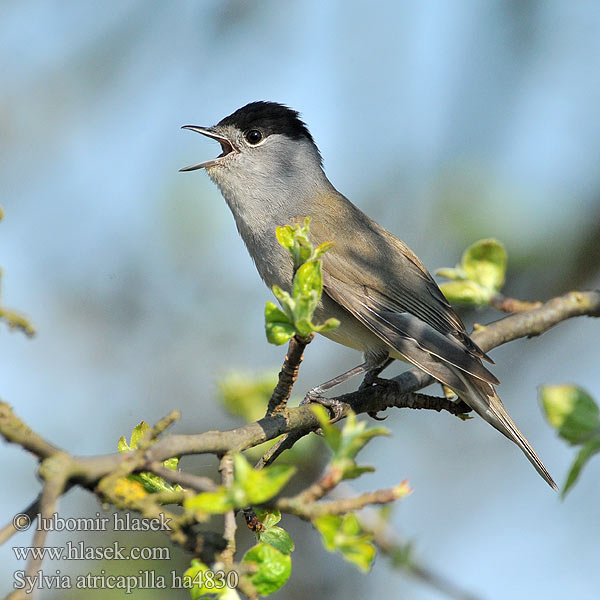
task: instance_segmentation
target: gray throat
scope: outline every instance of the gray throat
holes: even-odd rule
[[[233,214],[237,228],[262,278],[269,288],[276,284],[285,289],[290,289],[292,278],[292,264],[288,253],[278,244],[275,233],[277,227],[288,224],[293,220],[311,215],[311,208],[319,198],[331,191],[333,187],[320,167],[315,169],[314,164],[305,169],[298,165],[283,173],[275,173],[268,176],[258,172],[254,178],[246,172],[243,177],[236,172],[230,172],[224,177],[218,172],[209,174],[219,188]]]

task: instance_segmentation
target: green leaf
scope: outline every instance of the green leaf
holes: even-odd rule
[[[178,457],[174,457],[163,461],[163,463],[162,463],[164,467],[171,470],[176,471],[178,467],[179,459]]]
[[[285,226],[281,226],[276,228],[276,237],[280,245],[292,253],[294,246],[294,239],[293,230],[291,226],[287,225]]]
[[[503,245],[495,239],[482,239],[474,243],[466,249],[461,258],[461,264],[454,268],[446,268],[438,269],[436,273],[451,280],[440,285],[441,290],[450,303],[472,304],[480,306],[488,304],[493,296],[500,290],[504,283],[507,263],[507,255]]]
[[[296,298],[299,296],[312,296],[313,291],[316,296],[317,303],[322,291],[322,267],[320,261],[309,261],[301,265],[298,269],[294,277],[292,295]]]
[[[294,265],[294,273],[291,295],[277,286],[273,286],[273,292],[284,311],[280,311],[274,304],[268,303],[265,309],[267,341],[278,345],[287,342],[295,334],[306,339],[314,332],[326,332],[340,325],[338,320],[332,318],[321,324],[313,324],[313,316],[322,296],[323,280],[321,258],[332,246],[333,242],[323,242],[315,250],[309,238],[309,226],[310,218],[305,217],[303,225],[295,224],[277,228],[276,233],[279,244],[290,252]]]
[[[268,372],[256,374],[234,372],[225,376],[218,384],[219,399],[230,413],[243,418],[250,423],[260,419],[264,415],[267,404],[277,383],[278,378],[276,372]]]
[[[330,241],[328,242],[324,242],[317,247],[314,251],[313,257],[316,258],[320,258],[334,246],[334,242]]]
[[[129,475],[128,478],[134,481],[140,482],[148,492],[152,493],[165,492],[170,492],[183,489],[180,486],[171,484],[161,477],[149,472],[142,472],[137,474]]]
[[[275,304],[271,302],[267,302],[265,308],[265,329],[268,342],[275,345],[282,345],[289,341],[295,334],[295,329],[288,316],[282,311],[277,308]]]
[[[368,466],[359,466],[353,461],[347,461],[348,465],[343,467],[343,479],[355,479],[359,477],[363,474],[373,472],[375,471],[374,467]]]
[[[467,280],[454,281],[441,283],[439,287],[444,295],[450,303],[473,304],[479,306],[487,305],[493,295],[493,292],[472,281]]]
[[[280,303],[282,307],[285,314],[290,322],[293,322],[294,316],[295,300],[291,297],[289,293],[283,290],[279,286],[275,285],[272,288],[273,293],[276,297]]]
[[[372,535],[363,531],[355,514],[350,513],[345,515],[323,515],[313,520],[313,524],[321,534],[324,547],[329,551],[339,551],[345,559],[363,571],[370,571],[375,555],[375,548],[372,542]]]
[[[282,247],[288,250],[294,262],[294,269],[296,269],[310,258],[313,252],[313,247],[308,237],[310,217],[306,217],[303,225],[296,224],[283,226],[276,229],[276,236],[279,243]]]
[[[290,318],[272,302],[268,301],[265,306],[265,318],[267,323],[271,322],[274,323],[284,323],[291,324]]]
[[[234,481],[233,500],[237,507],[241,508],[245,506],[264,503],[279,493],[296,471],[296,467],[284,465],[271,465],[260,470],[255,470],[241,453],[236,453],[234,457]]]
[[[557,429],[560,436],[572,444],[582,444],[595,435],[600,435],[600,412],[598,406],[587,392],[573,385],[542,386],[541,395],[542,404],[549,422]]]
[[[222,514],[234,508],[234,505],[228,490],[223,487],[219,487],[215,492],[204,492],[184,500],[184,508],[203,514]]]
[[[466,249],[462,257],[461,266],[469,280],[479,284],[484,288],[493,292],[498,292],[504,284],[507,261],[507,254],[503,245],[498,241],[494,239],[483,239],[477,241]]]
[[[281,519],[281,514],[279,510],[275,509],[264,509],[258,508],[255,512],[260,522],[267,528],[271,527],[277,524]]]
[[[295,546],[291,537],[285,530],[277,526],[272,526],[259,533],[259,537],[260,541],[269,544],[284,554],[289,554],[293,551]]]
[[[328,318],[323,324],[319,325],[312,325],[314,331],[320,332],[329,331],[339,327],[340,323],[339,319],[333,318]]]
[[[357,420],[355,413],[350,412],[341,431],[330,423],[328,414],[322,406],[317,405],[311,407],[320,423],[324,438],[333,451],[333,456],[331,460],[331,467],[341,473],[341,479],[354,479],[365,473],[375,471],[372,467],[357,465],[354,460],[359,451],[374,437],[382,435],[389,435],[388,430],[382,427],[374,428],[368,428],[366,422]]]
[[[141,472],[126,477],[131,481],[135,481],[143,485],[146,491],[150,493],[179,491],[183,489],[178,485],[173,485],[161,477],[149,472]],[[118,450],[120,453],[129,452],[137,449],[142,438],[150,428],[146,422],[142,421],[133,429],[129,445],[123,435],[118,441]],[[163,461],[163,466],[172,470],[177,470],[179,459],[177,456]]]
[[[192,600],[200,600],[204,598],[212,598],[216,597],[224,598],[225,591],[229,588],[225,587],[221,588],[217,588],[218,582],[214,576],[214,571],[198,559],[192,559],[190,566],[184,573],[182,577],[182,582],[189,591]]]
[[[441,268],[436,270],[436,275],[444,277],[451,280],[463,280],[467,279],[466,273],[464,271],[459,265],[455,268]]]
[[[341,442],[341,438],[342,434],[340,430],[330,423],[330,419],[328,411],[326,410],[324,406],[317,404],[311,404],[310,407],[318,420],[325,439],[329,446],[335,451],[339,446]]]
[[[291,572],[291,558],[289,554],[284,554],[270,544],[261,542],[248,550],[244,556],[242,562],[256,565],[257,570],[250,578],[260,596],[266,596],[272,594],[278,590],[286,583],[290,576]]]
[[[137,449],[140,442],[144,435],[150,428],[150,427],[146,422],[142,421],[133,429],[130,442],[130,447],[133,449]]]
[[[583,467],[593,455],[600,453],[600,437],[596,437],[588,442],[582,447],[569,471],[561,496],[564,498],[578,478]]]
[[[324,416],[322,412],[317,409],[316,413],[323,430],[324,437],[334,452],[334,460],[339,460],[354,459],[358,452],[374,437],[384,435],[389,435],[389,431],[383,427],[367,428],[367,421],[358,421],[355,413],[350,411],[341,432],[327,421],[324,421]]]

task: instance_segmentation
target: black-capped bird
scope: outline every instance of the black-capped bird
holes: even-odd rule
[[[317,244],[330,240],[335,244],[323,257],[323,296],[315,315],[316,319],[338,318],[340,327],[322,334],[332,340],[363,352],[365,363],[313,389],[313,397],[353,375],[376,370],[392,359],[400,359],[413,364],[450,388],[486,421],[518,445],[538,472],[551,487],[558,489],[544,465],[506,411],[494,388],[499,382],[482,363],[482,359],[492,362],[469,336],[464,325],[418,257],[399,239],[371,219],[334,188],[323,171],[321,155],[307,127],[296,111],[277,103],[260,101],[247,104],[212,127],[184,126],[220,142],[222,152],[217,158],[182,169],[188,171],[204,168],[219,188],[232,212],[239,232],[264,282],[270,287],[275,284],[288,291],[292,285],[293,267],[289,254],[277,243],[275,227],[292,222],[301,222],[309,215],[311,239]]]

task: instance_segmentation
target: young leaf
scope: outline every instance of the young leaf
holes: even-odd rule
[[[144,435],[150,428],[150,427],[146,422],[142,421],[133,429],[130,441],[130,449],[137,449],[140,442]]]
[[[357,454],[373,437],[385,435],[389,435],[389,431],[386,428],[380,427],[367,428],[367,421],[358,421],[355,414],[352,411],[348,416],[342,430],[341,443],[336,452],[336,458],[343,459],[354,459]]]
[[[345,559],[363,571],[369,571],[375,556],[375,548],[372,542],[372,535],[365,533],[362,529],[356,515],[351,513],[344,515],[323,515],[313,520],[313,524],[321,534],[324,547],[330,552],[339,551]]]
[[[190,566],[184,573],[182,577],[185,586],[189,591],[191,600],[200,600],[206,598],[214,598],[216,594],[218,597],[222,598],[226,588],[217,589],[212,569],[198,559],[192,559]],[[203,573],[207,574],[206,578]]]
[[[494,239],[483,239],[477,241],[466,249],[463,255],[461,265],[468,279],[479,284],[484,288],[494,292],[498,292],[504,284],[507,261],[507,254],[503,245],[498,241]]]
[[[286,315],[291,322],[293,322],[294,316],[294,312],[295,302],[288,292],[284,291],[279,286],[275,285],[272,288],[273,293],[276,297],[280,303]]]
[[[307,338],[314,332],[324,332],[337,327],[340,323],[335,319],[329,319],[323,324],[313,324],[313,316],[320,300],[323,288],[323,280],[321,258],[333,245],[329,242],[322,243],[315,250],[309,238],[309,226],[310,218],[306,217],[302,225],[294,224],[277,228],[276,233],[279,244],[288,250],[294,263],[294,273],[291,295],[276,285],[271,289],[282,307],[282,312],[272,303],[268,303],[265,309],[265,318],[267,338],[270,343],[283,344],[296,334],[300,337]]]
[[[341,442],[341,438],[342,434],[340,430],[330,423],[329,414],[323,405],[315,404],[311,404],[310,407],[318,420],[325,439],[328,444],[335,452]]]
[[[287,342],[295,333],[295,329],[293,324],[284,312],[277,308],[275,304],[271,302],[267,302],[265,308],[265,327],[268,342],[275,345],[281,345]]]
[[[223,487],[219,487],[215,492],[204,492],[190,498],[184,499],[184,508],[200,513],[200,515],[209,514],[222,514],[234,508],[229,491]]]
[[[287,225],[285,226],[281,226],[276,228],[276,237],[280,245],[284,248],[293,253],[294,243],[293,230],[291,226]]]
[[[450,280],[458,281],[467,279],[466,273],[462,269],[459,265],[455,268],[441,268],[436,270],[435,274],[446,278]]]
[[[542,404],[547,417],[551,424],[557,429],[560,436],[572,444],[582,444],[595,435],[600,436],[600,411],[593,399],[582,389],[573,385],[542,386],[541,393]]]
[[[264,416],[265,408],[277,382],[277,372],[254,374],[232,372],[218,382],[219,399],[230,413],[243,418],[250,423]]]
[[[439,287],[446,298],[450,303],[469,304],[473,304],[479,306],[487,305],[493,295],[491,291],[472,281],[466,280],[460,280],[441,283]]]
[[[272,526],[259,533],[259,541],[269,544],[278,550],[283,554],[290,554],[295,548],[293,541],[289,534],[283,529],[277,526]]]
[[[454,303],[473,304],[479,306],[486,305],[504,284],[507,261],[506,251],[501,243],[493,239],[484,239],[475,242],[464,251],[461,260],[461,264],[454,268],[446,268],[438,269],[436,273],[452,281],[440,284],[440,288],[448,301]]]
[[[564,498],[569,490],[577,480],[582,469],[590,458],[594,455],[600,452],[600,437],[593,438],[582,447],[570,469],[563,489],[561,495]]]
[[[314,331],[321,332],[329,331],[339,327],[340,323],[339,319],[333,318],[328,318],[323,324],[319,325],[312,325]]]
[[[281,519],[281,514],[279,510],[275,509],[262,509],[258,508],[256,511],[256,515],[265,528],[271,527],[277,524]]]
[[[257,570],[250,578],[260,596],[266,596],[272,594],[278,590],[286,583],[290,576],[291,572],[291,558],[289,554],[283,554],[273,546],[267,543],[260,542],[256,545],[247,551],[242,560],[243,563],[251,563],[257,566]]]
[[[317,302],[322,292],[322,269],[320,261],[311,261],[303,263],[298,269],[294,278],[292,292],[294,297],[311,295],[312,292],[316,292]]]
[[[163,478],[150,472],[143,472],[127,476],[129,480],[141,484],[147,492],[152,493],[178,491],[182,489],[180,485],[172,485]],[[129,445],[123,435],[118,441],[118,451],[121,453],[129,452],[137,449],[141,440],[150,427],[146,422],[141,421],[132,431]],[[174,457],[163,461],[163,466],[172,470],[177,470],[179,458]]]
[[[296,468],[292,466],[282,465],[272,465],[259,470],[254,470],[242,454],[236,453],[234,457],[234,501],[237,507],[241,508],[248,505],[264,503],[280,492],[295,472]]]

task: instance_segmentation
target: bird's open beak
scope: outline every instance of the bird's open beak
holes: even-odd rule
[[[216,140],[221,144],[222,152],[217,158],[190,166],[185,167],[180,169],[180,172],[192,171],[213,166],[219,162],[219,160],[234,151],[234,145],[224,136],[215,132],[213,128],[206,128],[190,125],[182,126],[182,129],[187,129],[201,134]]]

